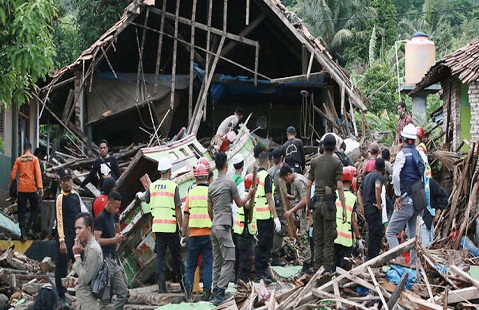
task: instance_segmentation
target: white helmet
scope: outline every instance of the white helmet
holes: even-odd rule
[[[172,164],[170,158],[167,156],[160,158],[158,162],[158,171],[163,172],[161,171],[166,171],[172,168]]]
[[[415,140],[417,137],[417,133],[416,128],[413,124],[409,124],[405,126],[401,132],[401,136],[407,139]]]

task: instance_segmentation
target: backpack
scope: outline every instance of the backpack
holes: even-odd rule
[[[16,178],[14,179],[13,179],[9,188],[9,195],[10,197],[15,199],[17,198],[18,188],[18,182]]]
[[[101,298],[104,294],[105,290],[109,285],[110,278],[109,273],[109,268],[107,263],[105,259],[104,259],[100,266],[98,271],[96,275],[92,278],[89,284],[92,290],[92,294],[97,298]]]
[[[410,189],[413,202],[414,209],[418,212],[420,212],[425,209],[428,205],[425,189],[424,178],[425,166],[424,162],[416,149],[412,149],[411,151],[415,165],[418,170],[421,177],[411,185],[411,189]]]

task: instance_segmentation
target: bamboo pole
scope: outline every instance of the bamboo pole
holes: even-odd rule
[[[196,28],[195,25],[196,18],[197,0],[193,0],[192,9],[192,15],[191,22],[192,20],[191,31],[191,37],[190,60],[190,67],[189,86],[188,109],[188,123],[190,123],[192,118],[193,108],[192,106],[193,102],[193,89],[194,67],[194,56],[195,36],[195,32]]]
[[[178,21],[180,5],[180,0],[176,0],[175,21],[174,34],[173,49],[172,70],[172,76],[170,94],[170,109],[172,110],[174,107],[174,101],[176,82],[176,63],[177,59],[178,33]]]
[[[163,0],[163,4],[161,14],[161,18],[159,35],[158,46],[157,56],[156,63],[155,74],[154,95],[158,94],[157,93],[158,85],[158,79],[161,62],[161,55],[163,42],[163,38],[165,19],[166,6],[167,0]]]

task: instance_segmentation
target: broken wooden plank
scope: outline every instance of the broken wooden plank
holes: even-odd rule
[[[479,281],[476,280],[466,272],[454,265],[452,265],[448,268],[451,270],[455,273],[460,276],[467,281],[477,288],[479,288]]]
[[[360,309],[369,309],[358,303],[349,300],[344,298],[338,298],[338,299],[332,294],[322,291],[317,290],[313,290],[312,293],[314,296],[322,299],[325,300],[336,302],[340,301],[346,305],[352,306],[357,308]]]
[[[389,308],[383,295],[381,291],[380,286],[375,277],[373,270],[368,265],[367,269],[369,273],[371,276],[371,278],[375,287],[375,289],[378,294],[380,298],[384,308],[387,310],[389,310]]]
[[[447,304],[452,304],[464,301],[475,299],[477,299],[479,295],[479,289],[476,287],[467,287],[469,288],[465,288],[456,290],[448,290],[448,297]],[[443,303],[446,303],[445,299]]]
[[[333,289],[335,298],[338,300],[337,303],[337,308],[342,309],[342,304],[340,300],[341,296],[340,295],[338,283],[335,276],[334,278],[333,276],[332,280],[333,284]]]
[[[427,301],[423,299],[417,295],[409,291],[404,291],[401,293],[401,297],[399,302],[401,306],[411,310],[419,309],[424,310],[443,310],[443,307]]]

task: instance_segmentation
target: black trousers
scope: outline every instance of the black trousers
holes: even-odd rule
[[[235,272],[237,281],[240,279],[246,283],[248,283],[250,276],[252,267],[253,253],[253,236],[247,232],[245,232],[241,235],[237,234],[233,234],[233,239],[235,243],[236,249]]]
[[[20,228],[29,228],[25,226],[25,215],[28,211],[27,204],[27,199],[30,203],[30,226],[34,231],[37,222],[38,212],[38,207],[39,197],[37,192],[18,192],[18,197],[17,201],[18,205],[18,220]]]
[[[74,262],[74,257],[72,252],[72,248],[74,244],[75,235],[74,232],[67,235],[67,232],[65,232],[65,241],[67,249],[67,254],[61,254],[60,249],[59,242],[57,242],[57,249],[55,255],[55,284],[58,292],[59,298],[65,298],[66,289],[67,288],[63,287],[61,279],[67,276],[68,263],[70,261]]]
[[[273,243],[274,222],[272,218],[267,220],[257,220],[258,236],[258,242],[255,249],[255,270],[256,274],[261,274],[265,272],[268,268],[269,258]]]
[[[343,258],[347,257],[351,257],[353,248],[352,247],[348,247],[338,244],[334,243],[334,261],[335,267],[339,267],[345,270],[350,270],[350,264]]]
[[[175,282],[182,283],[182,279],[185,271],[185,268],[182,260],[181,253],[180,238],[178,232],[172,233],[165,233],[155,232],[156,240],[155,246],[156,260],[155,269],[157,281],[160,291],[166,290],[166,281],[165,260],[165,256],[167,248],[169,248],[172,256],[173,260],[175,275]]]
[[[382,243],[383,235],[383,229],[381,213],[378,209],[372,206],[365,206],[364,209],[365,217],[368,224],[368,253],[367,258],[369,260],[379,255]]]

